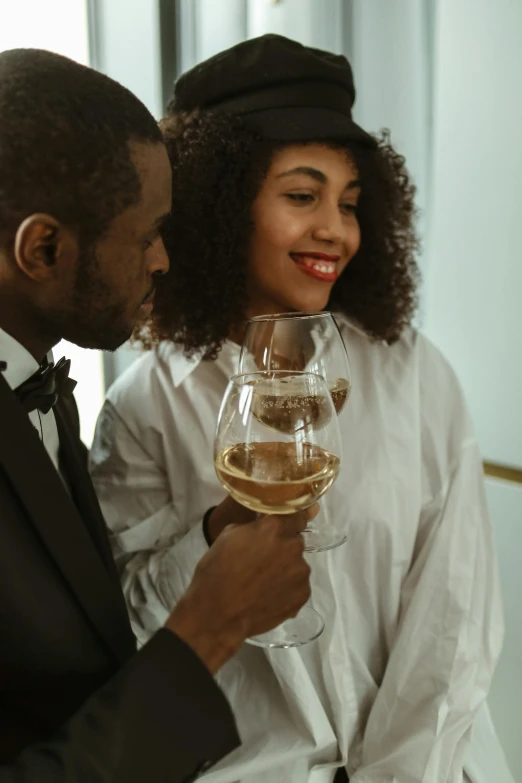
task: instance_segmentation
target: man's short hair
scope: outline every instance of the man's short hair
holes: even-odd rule
[[[29,215],[39,212],[49,214],[78,233],[84,242],[95,242],[116,216],[140,198],[140,179],[131,158],[129,142],[160,143],[162,139],[157,123],[143,104],[127,89],[103,74],[49,51],[29,49],[18,49],[0,53],[0,243],[5,248],[10,246],[20,223]]]

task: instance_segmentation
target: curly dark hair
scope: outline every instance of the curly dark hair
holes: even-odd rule
[[[264,140],[248,129],[235,116],[195,112],[171,112],[160,124],[173,168],[172,216],[164,231],[164,241],[171,263],[170,272],[158,282],[153,315],[138,326],[134,335],[146,348],[166,339],[184,346],[186,353],[202,352],[205,359],[215,358],[224,340],[245,321],[248,307],[246,280],[248,242],[252,229],[251,207],[276,151],[289,144]],[[390,145],[388,132],[384,131],[377,139],[376,149],[325,139],[314,140],[332,147],[346,150],[357,166],[362,187],[357,213],[361,230],[361,246],[333,287],[328,309],[339,310],[357,321],[372,339],[394,342],[411,320],[417,305],[418,268],[413,257],[418,245],[414,227],[414,188],[409,179],[404,160]]]

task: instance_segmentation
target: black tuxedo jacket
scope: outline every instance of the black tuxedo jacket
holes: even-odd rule
[[[137,654],[103,519],[86,467],[86,450],[79,440],[76,409],[61,401],[54,408],[60,439],[60,461],[71,491],[66,490],[29,418],[0,374],[0,783],[173,783],[189,781],[237,746],[239,741],[230,708],[207,669],[184,643],[167,630],[162,630]]]

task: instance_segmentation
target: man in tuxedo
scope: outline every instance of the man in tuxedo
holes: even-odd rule
[[[136,650],[100,510],[87,472],[67,363],[49,361],[50,348],[63,338],[85,347],[114,349],[129,337],[137,317],[149,308],[156,278],[169,268],[161,237],[161,221],[170,209],[170,167],[156,122],[134,95],[103,75],[51,53],[34,50],[15,50],[0,54],[0,782],[5,783],[57,782],[172,783],[191,780],[239,744],[238,733],[228,705],[212,676],[249,635],[267,630],[298,611],[309,595],[309,569],[302,556],[301,530],[307,521],[299,516],[285,523],[277,516],[227,528],[199,564],[194,580],[164,626],[140,652]],[[226,501],[215,513],[227,516],[231,501]]]

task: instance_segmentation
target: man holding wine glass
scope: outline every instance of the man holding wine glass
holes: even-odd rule
[[[171,205],[171,172],[167,152],[155,119],[134,94],[102,74],[47,50],[23,49],[0,52],[0,782],[10,783],[187,783],[240,744],[234,714],[212,676],[251,635],[264,632],[297,613],[311,592],[300,532],[314,512],[312,508],[284,519],[264,516],[251,525],[227,529],[199,564],[182,597],[178,593],[156,635],[138,652],[101,512],[87,469],[87,451],[81,442],[68,360],[53,361],[52,347],[64,339],[86,348],[114,350],[130,336],[140,312],[148,309],[155,281],[170,265],[158,230]]]
[[[324,619],[324,632],[297,648],[283,631],[284,650],[245,645],[221,671],[218,679],[236,711],[243,744],[208,775],[209,783],[374,783],[448,783],[467,778],[474,783],[511,783],[498,762],[502,752],[483,706],[501,646],[502,617],[492,532],[484,499],[481,460],[460,386],[441,354],[411,326],[417,300],[413,188],[402,158],[393,150],[387,133],[372,137],[353,122],[354,83],[347,59],[273,35],[246,41],[201,64],[178,80],[162,127],[174,175],[172,217],[162,232],[172,269],[158,287],[153,313],[136,334],[150,350],[115,383],[103,408],[92,452],[92,472],[110,529],[136,634],[145,642],[190,578],[199,560],[219,538],[229,521],[254,519],[257,502],[297,503],[311,485],[318,495],[338,467],[338,476],[319,501],[321,511],[305,534],[312,572],[311,609]],[[470,743],[473,723],[482,725],[480,753]],[[226,488],[251,509],[224,497]]]

